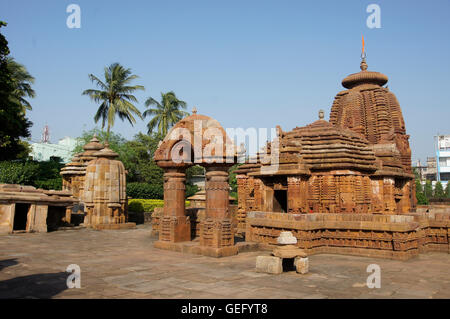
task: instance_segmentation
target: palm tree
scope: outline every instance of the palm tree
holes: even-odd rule
[[[153,117],[147,125],[149,134],[153,132],[157,126],[158,132],[161,136],[166,136],[171,126],[172,126],[184,117],[190,114],[180,109],[186,109],[187,103],[184,101],[178,99],[173,91],[165,93],[161,93],[161,102],[157,101],[151,97],[148,98],[145,103],[146,106],[154,105],[157,107],[147,109],[143,114],[144,118],[153,115]]]
[[[114,125],[116,114],[122,120],[127,119],[132,126],[136,121],[133,114],[137,115],[141,119],[143,119],[140,111],[130,102],[139,102],[132,93],[137,90],[144,90],[144,86],[138,85],[131,86],[130,82],[139,76],[131,74],[131,69],[126,69],[118,63],[112,63],[109,67],[105,67],[104,72],[105,82],[102,81],[93,74],[89,74],[89,79],[101,89],[91,89],[85,90],[82,94],[88,96],[97,103],[101,103],[94,118],[96,124],[102,118],[102,131],[107,123],[107,139],[109,138],[110,128]]]
[[[34,82],[35,78],[29,74],[25,66],[15,61],[13,57],[8,57],[6,60],[7,67],[11,75],[11,80],[15,89],[12,93],[12,99],[21,106],[24,114],[28,110],[32,110],[32,107],[25,97],[33,98],[36,96],[35,91],[30,87]]]

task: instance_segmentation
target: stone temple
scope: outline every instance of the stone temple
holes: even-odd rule
[[[117,160],[118,154],[112,151],[108,144],[102,145],[94,135],[91,141],[83,146],[84,152],[75,155],[71,162],[65,165],[60,172],[63,179],[63,191],[37,189],[31,186],[26,186],[6,184],[0,184],[0,234],[5,234],[17,232],[44,232],[56,230],[66,226],[71,227],[78,224],[74,220],[82,222],[84,226],[96,229],[118,229],[135,227],[135,223],[128,223],[128,209],[126,191],[126,173],[123,163]]]
[[[232,212],[228,203],[227,165],[216,165],[203,159],[199,162],[187,155],[182,164],[176,164],[171,156],[180,152],[176,147],[184,143],[195,152],[196,148],[205,149],[208,143],[221,147],[231,142],[217,121],[205,116],[195,114],[180,121],[174,128],[188,128],[184,137],[170,131],[155,154],[156,163],[165,169],[165,205],[156,247],[186,252],[195,252],[217,257],[228,256],[244,249],[243,243],[234,244],[233,235],[244,235],[246,244],[256,244],[261,248],[270,248],[282,232],[289,231],[297,238],[297,246],[309,254],[332,253],[379,257],[405,260],[426,251],[450,251],[449,238],[450,215],[447,209],[416,208],[414,175],[411,166],[411,151],[400,106],[395,96],[385,85],[388,81],[387,75],[369,70],[364,57],[360,66],[361,71],[341,80],[345,89],[337,94],[332,105],[329,122],[325,120],[323,110],[316,122],[286,132],[277,126],[277,136],[259,154],[237,168],[238,200],[237,212]],[[189,222],[190,218],[184,206],[184,168],[198,163],[207,167],[205,219],[199,221],[201,231],[199,247],[181,244],[191,242]],[[213,126],[219,128],[220,139],[202,137],[196,142],[194,135],[196,119],[205,122],[203,128]],[[234,149],[234,162],[240,153]],[[206,254],[202,249],[214,249]]]
[[[241,166],[238,171],[239,199],[239,211],[242,213],[250,211],[264,211],[298,213],[348,213],[405,214],[415,208],[414,179],[411,168],[411,152],[399,103],[393,93],[383,86],[388,80],[385,75],[377,72],[368,71],[364,59],[359,73],[349,75],[341,83],[347,89],[337,94],[332,107],[329,122],[323,119],[323,111],[319,116],[319,120],[304,127],[298,127],[289,132],[284,132],[278,127],[277,137],[279,157],[279,169],[274,173],[270,171],[266,172],[261,162]]]

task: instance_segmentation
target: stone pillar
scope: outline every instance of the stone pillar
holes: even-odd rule
[[[164,242],[170,242],[174,243],[176,242],[191,241],[191,231],[189,218],[185,213],[185,173],[174,169],[167,169],[164,174],[164,213],[160,223],[159,241]]]
[[[206,170],[206,215],[204,220],[200,226],[200,247],[202,254],[215,257],[220,257],[234,255],[238,253],[237,248],[234,244],[234,234],[232,228],[232,223],[229,208],[229,196],[228,167],[208,167]]]

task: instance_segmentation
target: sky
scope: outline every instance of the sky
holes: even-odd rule
[[[434,155],[433,135],[450,133],[450,61],[449,20],[450,0],[418,1],[367,1],[357,0],[339,1],[233,0],[223,1],[171,0],[159,1],[47,0],[43,1],[1,0],[0,5],[0,18],[9,25],[1,31],[7,38],[12,56],[26,67],[36,79],[34,87],[37,95],[31,102],[33,110],[27,114],[32,122],[32,141],[39,141],[44,125],[49,125],[52,143],[66,136],[77,137],[96,126],[93,119],[98,106],[81,92],[94,86],[87,77],[90,72],[102,78],[104,67],[117,61],[140,77],[133,83],[145,86],[145,91],[136,93],[139,110],[145,111],[144,102],[149,96],[159,100],[161,92],[174,91],[179,98],[187,102],[189,111],[195,106],[199,113],[215,118],[226,128],[272,128],[279,124],[285,132],[317,120],[319,109],[324,109],[328,120],[334,96],[343,89],[341,82],[345,76],[359,71],[362,35],[364,35],[369,70],[381,72],[389,77],[389,88],[399,99],[410,140],[413,161]],[[149,118],[132,125],[117,119],[113,131],[129,139],[139,132],[146,132]],[[79,5],[81,12],[81,28],[68,28],[66,7],[73,3]],[[370,14],[366,10],[369,4],[378,4],[381,10],[381,28],[368,28],[366,21]]]

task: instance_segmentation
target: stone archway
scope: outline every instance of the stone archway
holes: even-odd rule
[[[216,257],[228,256],[237,254],[237,248],[234,243],[234,235],[229,207],[229,196],[228,169],[236,162],[236,153],[234,144],[230,141],[225,132],[218,122],[209,117],[202,115],[193,114],[177,123],[171,130],[159,146],[154,157],[157,165],[164,169],[164,209],[163,216],[160,221],[159,239],[154,247],[178,251],[187,251],[199,254]],[[192,165],[198,165],[206,168],[206,201],[205,216],[200,225],[200,238],[199,245],[186,245],[191,239],[191,227],[189,218],[186,214],[185,203],[185,170]],[[215,135],[210,133],[215,131]],[[201,157],[197,152],[201,153]]]

